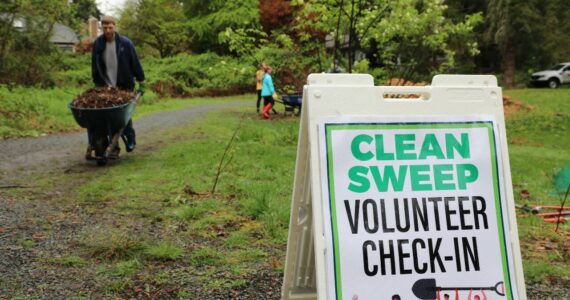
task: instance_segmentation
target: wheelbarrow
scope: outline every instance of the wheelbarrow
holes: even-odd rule
[[[302,94],[287,94],[282,96],[280,97],[282,98],[275,100],[278,102],[282,103],[285,107],[285,114],[289,114],[287,113],[299,115],[301,111],[302,105]]]
[[[95,152],[95,158],[97,165],[102,166],[106,164],[112,152],[118,145],[119,140],[135,109],[136,103],[142,95],[138,92],[135,97],[127,103],[117,106],[105,108],[80,108],[72,106],[72,100],[68,105],[78,125],[87,129],[92,135],[89,141]]]

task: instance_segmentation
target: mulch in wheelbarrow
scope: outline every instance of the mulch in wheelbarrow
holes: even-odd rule
[[[97,87],[89,89],[72,101],[72,106],[78,108],[107,108],[112,107],[119,106],[128,102],[135,97],[135,93],[130,91],[122,90],[115,87]]]

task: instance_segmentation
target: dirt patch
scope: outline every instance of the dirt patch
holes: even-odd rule
[[[510,96],[503,95],[503,105],[505,117],[508,117],[513,115],[521,111],[529,111],[534,109],[534,107],[523,103],[520,101],[513,99],[512,100]]]
[[[260,270],[258,273],[251,274],[246,277],[247,284],[230,290],[226,295],[220,295],[227,299],[280,299],[282,280],[283,280],[282,275],[270,270]]]
[[[415,82],[401,78],[391,78],[385,82],[385,85],[390,86],[409,86],[407,87],[416,86],[426,86],[430,85],[429,83],[425,82]],[[389,99],[417,99],[421,97],[421,95],[419,94],[414,94],[394,93],[390,93],[388,94],[384,94],[383,97]]]
[[[563,230],[559,230],[558,234],[546,236],[538,235],[526,235],[521,240],[521,245],[522,251],[525,260],[538,262],[548,257],[551,259],[554,257],[553,263],[559,265],[567,265],[570,254],[570,232]],[[570,277],[548,275],[539,282],[527,283],[526,285],[527,295],[529,300],[555,299],[570,299]]]
[[[135,93],[130,91],[122,90],[115,87],[95,87],[97,88],[92,88],[86,91],[79,96],[72,102],[72,106],[78,108],[105,108],[119,106],[129,102],[135,97]]]
[[[430,84],[427,82],[416,82],[402,78],[392,78],[387,80],[386,80],[385,84],[388,86],[427,86]]]
[[[531,258],[538,261],[547,255],[558,257],[563,263],[565,260],[565,256],[570,255],[570,232],[559,230],[558,234],[554,237],[550,236],[538,236],[534,235],[525,237],[521,242],[523,247],[529,250],[524,252],[528,258]]]

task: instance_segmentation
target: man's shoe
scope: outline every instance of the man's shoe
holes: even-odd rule
[[[96,158],[93,155],[93,148],[89,145],[88,145],[85,155],[85,159],[88,160],[93,160]]]
[[[127,152],[131,152],[135,149],[136,145],[136,137],[134,129],[132,129],[132,133],[127,135],[126,134],[126,139],[125,143],[126,149]]]
[[[119,156],[121,149],[118,145],[117,147],[116,147],[109,153],[108,154],[108,158],[111,159],[118,159],[119,157]]]

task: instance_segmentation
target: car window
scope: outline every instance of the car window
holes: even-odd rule
[[[570,66],[568,66],[563,70],[566,71],[570,71]]]
[[[551,70],[556,71],[561,69],[564,65],[560,64],[559,64],[547,70]]]

